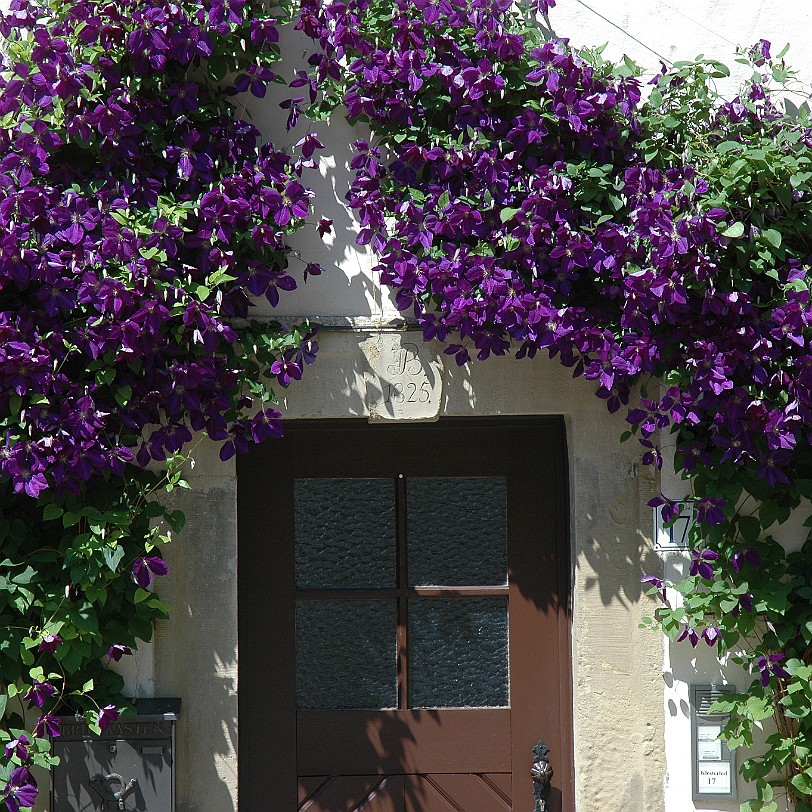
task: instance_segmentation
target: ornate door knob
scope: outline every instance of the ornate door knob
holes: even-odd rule
[[[532,749],[535,755],[531,769],[531,777],[533,781],[535,803],[534,812],[547,812],[547,803],[549,799],[553,770],[548,757],[550,750],[543,741],[539,741]]]

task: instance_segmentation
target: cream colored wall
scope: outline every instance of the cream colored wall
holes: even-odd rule
[[[160,596],[173,606],[169,621],[158,623],[154,644],[154,680],[156,696],[182,698],[182,705],[177,727],[175,756],[177,812],[233,812],[237,807],[237,530],[236,477],[234,461],[220,462],[215,445],[204,439],[193,452],[196,465],[188,470],[189,491],[179,491],[172,504],[184,512],[187,522],[180,539],[162,550],[171,574],[160,585]]]

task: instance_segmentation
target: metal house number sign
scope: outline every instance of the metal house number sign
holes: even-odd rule
[[[687,550],[689,546],[689,535],[695,519],[693,503],[688,500],[675,502],[681,512],[667,527],[662,512],[664,506],[654,507],[654,537],[656,550]]]

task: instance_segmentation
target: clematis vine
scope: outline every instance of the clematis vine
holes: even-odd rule
[[[270,381],[270,367],[280,355],[266,340],[264,362],[250,374],[246,361],[256,348],[255,327],[239,332],[229,322],[249,315],[249,294],[277,304],[280,292],[296,288],[285,237],[311,214],[312,195],[303,177],[321,143],[314,134],[290,154],[262,143],[256,127],[233,116],[228,90],[208,82],[204,74],[214,58],[233,62],[238,85],[247,74],[255,96],[276,76],[267,68],[278,59],[276,21],[246,3],[219,5],[148,3],[128,10],[77,0],[58,13],[16,0],[0,23],[0,34],[10,42],[32,42],[29,60],[0,64],[0,110],[13,116],[0,133],[0,266],[0,403],[6,415],[0,424],[4,448],[0,470],[17,492],[37,499],[48,489],[75,494],[96,475],[120,475],[132,461],[162,460],[188,443],[197,430],[224,438],[241,415],[237,403],[249,379]],[[310,331],[279,329],[274,341],[315,346]],[[274,395],[263,383],[256,394],[270,400]]]
[[[279,30],[293,12],[254,1],[101,3],[85,0],[57,4],[36,0],[11,0],[0,15],[0,388],[0,583],[0,624],[5,630],[0,662],[0,737],[5,743],[3,802],[12,812],[32,806],[38,792],[28,767],[48,767],[53,761],[47,739],[60,735],[59,714],[81,714],[96,731],[108,729],[126,701],[115,663],[152,635],[153,625],[169,608],[149,588],[169,571],[159,548],[183,527],[183,514],[158,502],[158,494],[185,486],[181,468],[186,451],[205,434],[229,455],[282,433],[273,388],[301,378],[318,351],[314,327],[251,319],[257,298],[272,306],[320,268],[289,248],[289,236],[307,226],[316,240],[330,233],[330,221],[317,215],[308,179],[324,146],[315,131],[288,148],[266,139],[242,113],[247,94],[261,99],[278,76]]]

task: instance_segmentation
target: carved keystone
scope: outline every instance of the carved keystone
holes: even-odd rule
[[[439,418],[442,394],[443,364],[440,355],[424,342],[420,332],[388,332],[370,336],[362,345],[369,365],[366,374],[366,397],[370,422],[387,421],[434,421]]]

